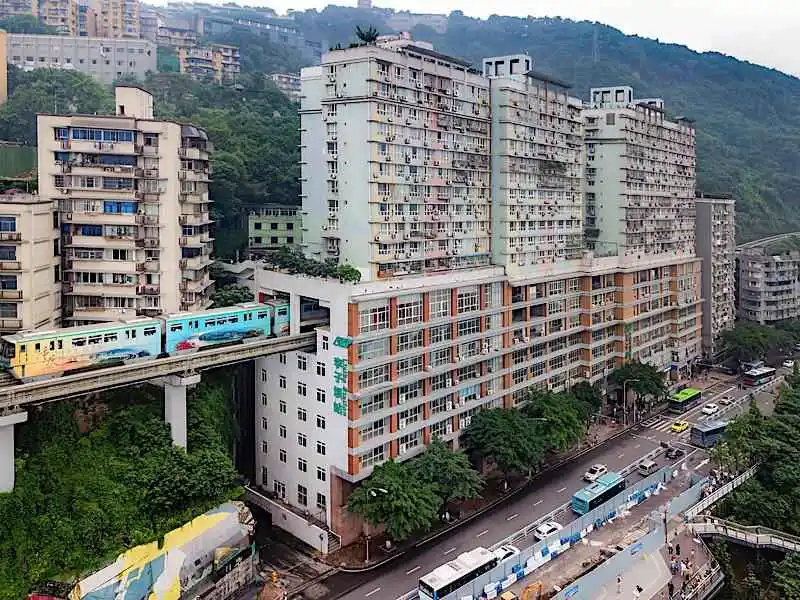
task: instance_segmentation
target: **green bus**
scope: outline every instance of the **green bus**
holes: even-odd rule
[[[702,391],[694,388],[687,388],[675,393],[670,397],[668,410],[673,413],[680,414],[685,412],[700,403],[702,396]]]

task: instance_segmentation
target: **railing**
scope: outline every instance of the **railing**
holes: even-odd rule
[[[717,518],[697,519],[688,525],[696,535],[716,535],[740,542],[746,545],[759,548],[766,547],[782,551],[800,552],[800,537],[762,526],[747,526]]]
[[[21,384],[0,388],[0,415],[20,411],[27,404],[38,403],[120,387],[175,374],[188,373],[254,359],[273,354],[313,347],[316,341],[316,332],[296,336],[256,340],[236,345],[219,348],[209,351],[164,358],[115,367],[105,368],[74,375],[68,375],[60,378]]]
[[[699,514],[715,503],[721,498],[754,476],[759,466],[755,465],[732,480],[722,486],[710,494],[685,512],[686,519],[692,519]]]

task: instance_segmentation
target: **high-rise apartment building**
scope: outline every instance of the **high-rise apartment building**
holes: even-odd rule
[[[258,256],[268,252],[277,250],[285,246],[292,247],[300,245],[302,238],[302,223],[298,207],[276,204],[260,206],[252,209],[248,215],[248,251],[251,256]]]
[[[797,238],[792,237],[785,239],[767,239],[747,243],[736,249],[736,289],[737,313],[740,318],[762,324],[769,324],[788,319],[800,318],[800,251]]]
[[[74,0],[39,0],[38,15],[41,23],[55,29],[59,34],[68,35],[78,35],[78,3]]]
[[[98,35],[102,37],[115,38],[127,38],[136,39],[140,37],[140,0],[96,0],[96,6]]]
[[[208,190],[211,145],[204,131],[193,126],[153,119],[153,96],[135,87],[116,87],[116,114],[112,116],[86,115],[61,116],[45,115],[38,116],[38,175],[40,196],[58,203],[62,237],[64,316],[72,324],[108,321],[139,314],[149,315],[207,308],[212,285],[208,272],[213,244]]]
[[[675,242],[669,247],[650,236],[617,244],[617,252],[594,253],[581,241],[585,224],[583,171],[591,167],[622,180],[620,163],[584,144],[581,105],[560,81],[533,71],[529,56],[486,58],[483,74],[421,42],[400,35],[369,46],[332,51],[302,73],[301,130],[303,244],[309,257],[350,263],[363,274],[359,284],[257,269],[254,284],[260,293],[290,296],[295,334],[320,312],[326,315],[314,352],[293,352],[257,361],[256,399],[257,480],[276,523],[325,552],[357,538],[361,526],[344,508],[349,492],[384,460],[413,458],[435,435],[455,444],[473,416],[485,408],[519,406],[531,386],[560,392],[585,379],[606,389],[610,372],[628,358],[650,362],[675,380],[687,374],[700,352],[700,260]],[[677,151],[661,160],[669,168],[685,159]],[[690,211],[675,218],[694,227],[693,192]],[[609,199],[609,212],[626,217],[618,199]],[[689,154],[694,158],[693,131],[686,130]],[[621,240],[627,229],[618,227],[606,236]]]
[[[5,333],[27,329],[58,327],[61,321],[61,267],[58,216],[55,201],[30,194],[10,190],[0,194],[0,332]]]
[[[274,73],[269,75],[270,78],[282,93],[294,101],[299,102],[301,95],[301,80],[299,75],[283,73]]]
[[[77,35],[81,37],[89,37],[93,38],[98,36],[98,22],[97,5],[94,0],[78,0],[77,7],[77,29],[78,27]]]
[[[697,254],[702,260],[703,326],[702,330],[703,354],[711,360],[719,350],[719,336],[723,331],[733,328],[735,320],[735,204],[733,197],[696,193],[696,244]]]
[[[238,47],[222,44],[212,44],[206,47],[180,47],[179,52],[179,62],[180,72],[192,75],[196,77],[209,79],[218,84],[229,83],[235,83],[240,72],[240,55]]]
[[[38,0],[0,0],[0,20],[6,19],[12,16],[25,15],[29,15],[38,16]]]

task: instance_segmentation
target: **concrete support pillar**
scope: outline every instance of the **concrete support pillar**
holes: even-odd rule
[[[164,378],[165,412],[165,420],[170,426],[173,443],[181,448],[187,448],[187,421],[186,404],[187,386],[199,384],[201,378],[200,373],[188,376],[170,376]]]
[[[5,416],[0,416],[0,493],[5,493],[10,492],[14,489],[15,475],[15,456],[14,433],[14,425],[26,422],[28,415],[24,411]]]

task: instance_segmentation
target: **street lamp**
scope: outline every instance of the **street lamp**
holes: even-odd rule
[[[369,529],[369,521],[365,519],[365,524],[367,531],[365,538],[365,563],[369,563],[369,544],[370,540]],[[379,488],[371,488],[367,490],[368,495],[373,498],[377,498],[379,494],[388,495],[389,493],[387,489],[377,487]]]
[[[630,383],[635,383],[641,380],[637,378],[632,378],[630,379],[626,379],[623,383],[623,426],[627,426],[627,385]],[[635,405],[634,410],[635,412]]]

